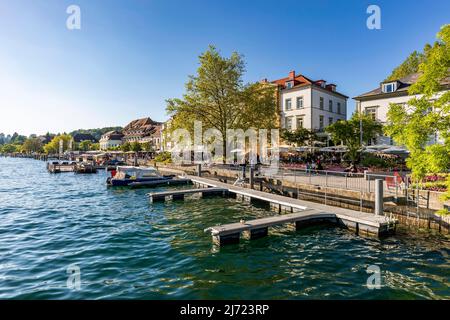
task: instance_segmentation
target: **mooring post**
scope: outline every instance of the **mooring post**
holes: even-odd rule
[[[197,167],[197,176],[200,177],[201,177],[202,167],[201,169],[201,164],[198,164]]]
[[[381,179],[376,179],[375,182],[375,214],[378,215],[383,215],[383,180]]]
[[[252,189],[254,189],[254,170],[253,166],[250,166],[250,175],[249,173],[250,177],[249,176],[250,187]]]

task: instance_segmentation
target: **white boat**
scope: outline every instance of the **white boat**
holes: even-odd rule
[[[118,166],[116,170],[111,170],[111,176],[107,180],[107,184],[113,186],[127,186],[132,183],[139,182],[143,182],[161,180],[169,180],[173,178],[173,176],[165,176],[159,173],[157,169],[153,167],[146,167],[124,166]]]

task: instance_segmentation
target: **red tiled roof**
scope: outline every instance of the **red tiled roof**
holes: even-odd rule
[[[326,90],[342,96],[346,98],[348,98],[348,97],[334,90],[333,89],[332,87],[336,88],[336,85],[332,83],[329,84],[324,87],[320,84],[325,83],[326,85],[326,81],[322,79],[318,80],[313,80],[303,75],[299,74],[300,75],[295,75],[295,71],[291,71],[288,77],[283,78],[271,81],[270,83],[275,84],[283,88],[284,90],[286,87],[286,83],[293,80],[294,82],[293,86],[291,87],[293,88],[310,85],[314,85],[315,86],[320,87],[324,90]],[[294,77],[293,79],[291,78]]]
[[[304,85],[308,85],[313,83],[314,82],[302,75],[297,75],[299,76],[295,76],[294,81],[294,86]],[[286,82],[290,80],[290,79],[291,78],[288,77],[284,78],[272,81],[270,82],[285,87]]]

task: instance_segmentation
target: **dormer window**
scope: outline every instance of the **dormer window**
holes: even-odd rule
[[[286,88],[289,89],[293,87],[293,81],[290,81],[286,82]]]
[[[389,93],[393,92],[397,90],[397,82],[389,82],[391,83],[386,83],[382,84],[382,92],[385,93]]]

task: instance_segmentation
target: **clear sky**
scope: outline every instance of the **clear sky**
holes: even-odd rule
[[[434,41],[441,24],[450,23],[450,0],[419,1],[353,1],[347,0],[321,1],[207,0],[118,0],[0,0],[0,132],[9,133],[16,131],[22,134],[71,131],[75,129],[123,125],[136,118],[149,116],[158,121],[166,120],[165,99],[182,95],[187,76],[195,73],[198,63],[198,55],[212,43],[226,56],[234,50],[244,55],[248,67],[244,81],[257,81],[264,78],[272,79],[284,77],[293,69],[313,79],[323,79],[337,84],[337,90],[351,97],[375,88],[412,50],[421,50],[425,43]],[[66,29],[67,7],[73,3],[81,7],[81,30]],[[369,30],[366,26],[367,8],[372,3],[381,7],[381,30]],[[354,101],[350,99],[348,104],[349,114],[354,110]]]

